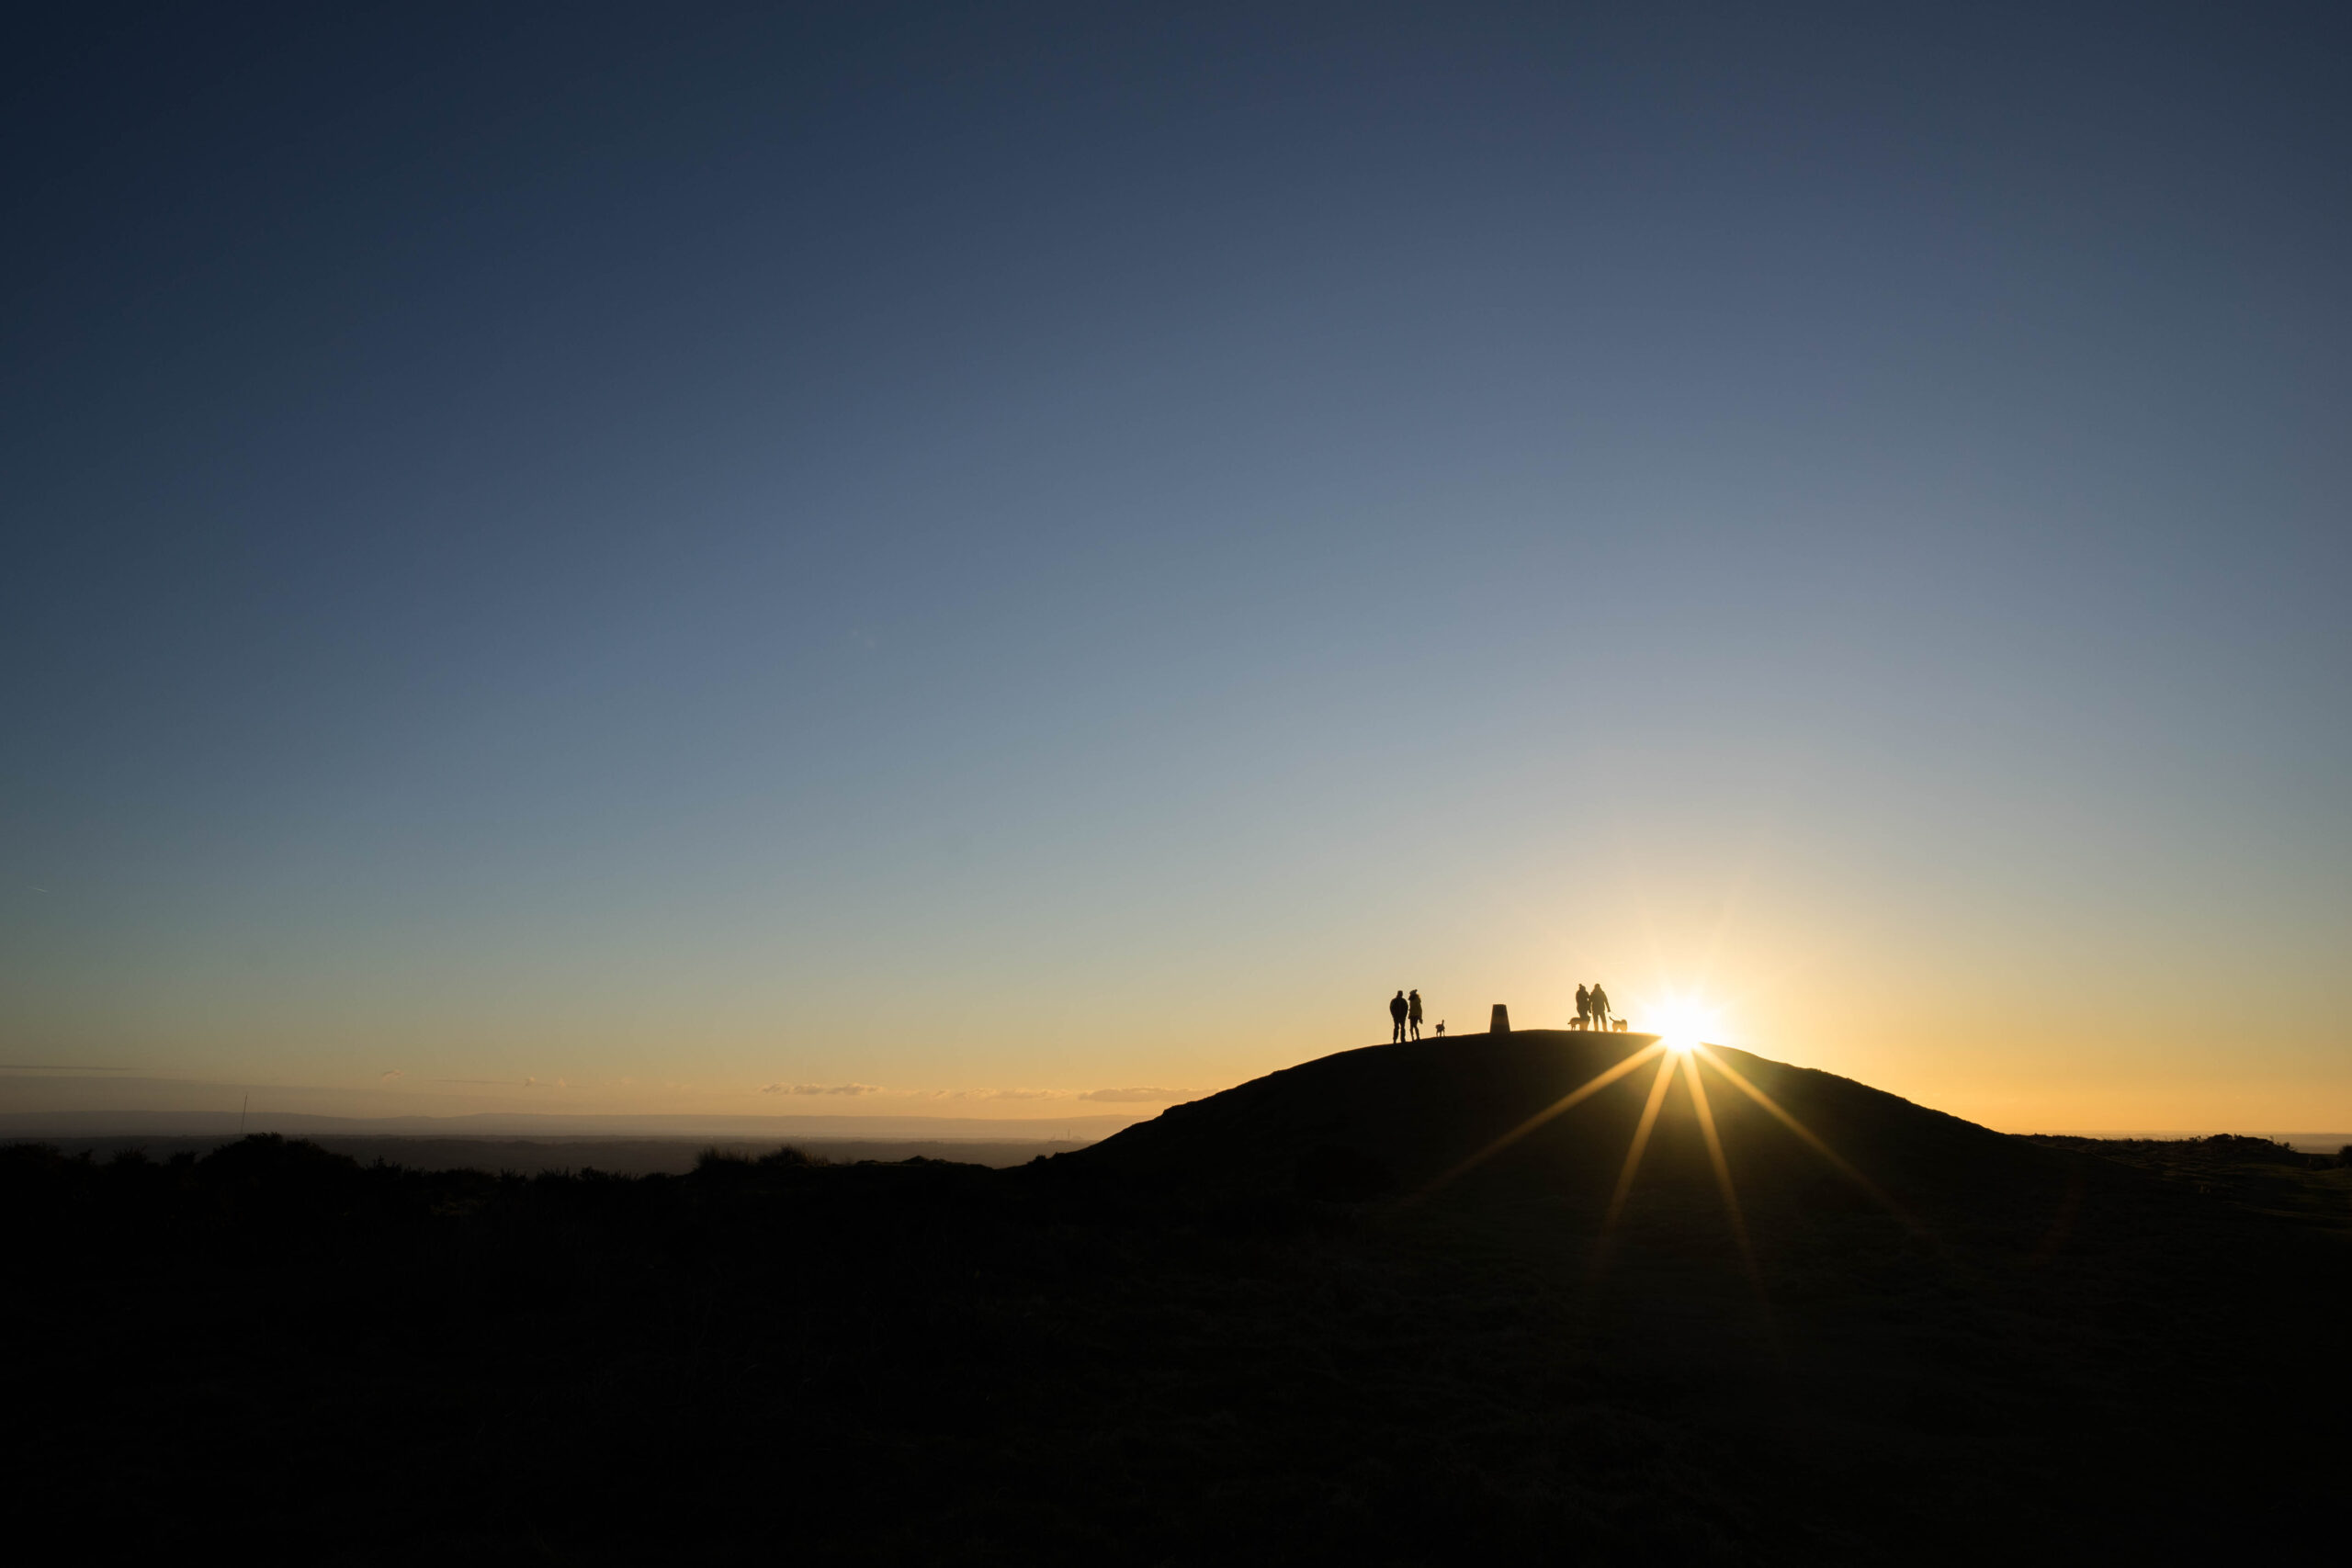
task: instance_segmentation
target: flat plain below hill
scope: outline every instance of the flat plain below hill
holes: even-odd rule
[[[503,1177],[369,1168],[302,1145],[254,1139],[181,1162],[80,1160],[25,1148],[0,1157],[0,1204],[25,1264],[0,1324],[28,1352],[0,1371],[14,1418],[1,1462],[98,1557],[151,1554],[216,1538],[228,1496],[248,1547],[349,1562],[796,1559],[816,1562],[1859,1562],[2170,1560],[2327,1524],[2349,1449],[2343,1317],[2352,1281],[2352,1172],[2315,1157],[2205,1145],[2116,1148],[2007,1137],[1824,1073],[1716,1053],[1810,1137],[1708,1067],[1705,1111],[1642,1038],[1525,1032],[1340,1053],[1174,1111],[1091,1147],[1004,1171],[930,1160],[847,1165],[717,1157],[685,1177]],[[1655,1092],[1658,1110],[1636,1178],[1612,1215],[1627,1152]],[[1607,1087],[1530,1128],[1546,1108],[1621,1066]]]
[[[1088,1146],[1087,1140],[865,1138],[747,1139],[741,1137],[567,1137],[426,1136],[320,1134],[306,1139],[321,1148],[369,1165],[379,1160],[418,1171],[471,1171],[530,1176],[593,1171],[623,1176],[684,1175],[709,1151],[754,1160],[786,1145],[833,1163],[897,1162],[916,1158],[1006,1168]],[[238,1139],[219,1134],[207,1136],[83,1136],[44,1140],[62,1153],[107,1160],[129,1153],[161,1162],[185,1153],[201,1158]]]

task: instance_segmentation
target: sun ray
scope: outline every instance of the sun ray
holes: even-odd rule
[[[1588,1303],[1597,1291],[1610,1265],[1616,1225],[1626,1205],[1657,1120],[1672,1082],[1678,1055],[1669,1050],[1664,1054],[1632,1139],[1628,1152],[1595,1243],[1587,1272],[1586,1292]]]
[[[1925,1231],[1893,1199],[1770,1096],[1713,1051],[1702,1045],[1696,1052],[1737,1088],[1795,1134],[1883,1207],[1915,1230]]]
[[[1428,1184],[1418,1196],[1426,1197],[1466,1173],[1546,1122],[1634,1070],[1642,1062],[1666,1049],[1661,1043],[1654,1043],[1600,1073],[1579,1088],[1532,1116]]]
[[[1762,1277],[1753,1250],[1708,1097],[1704,1089],[1696,1053],[1683,1056],[1688,1086],[1711,1162],[1747,1272],[1760,1299],[1763,1295]]]
[[[1628,1200],[1640,1163],[1671,1082],[1677,1058],[1670,1053],[1664,1056],[1634,1134],[1621,1174],[1604,1217],[1603,1235],[1613,1229]]]

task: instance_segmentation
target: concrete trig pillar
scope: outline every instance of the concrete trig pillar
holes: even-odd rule
[[[1498,1034],[1510,1032],[1510,1026],[1507,1005],[1498,1003],[1493,1005],[1490,1024],[1490,1032]]]

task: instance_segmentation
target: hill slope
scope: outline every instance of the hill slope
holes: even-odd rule
[[[2242,1548],[2247,1529],[2336,1531],[2349,1376],[2339,1329],[2352,1269],[2340,1218],[2352,1171],[2320,1173],[2288,1214],[2236,1164],[2177,1167],[2178,1151],[2097,1152],[2007,1138],[1831,1076],[1718,1051],[1700,1077],[1724,1154],[1719,1171],[1687,1080],[1669,1079],[1636,1182],[1623,1183],[1626,1152],[1660,1081],[1647,1039],[1532,1032],[1340,1053],[1186,1107],[1095,1148],[1019,1168],[708,1158],[690,1176],[423,1174],[266,1137],[162,1162],[0,1148],[0,1202],[23,1284],[0,1297],[0,1327],[15,1345],[0,1465],[101,1559],[163,1557],[219,1535],[222,1496],[258,1554],[350,1563],[731,1561],[775,1554],[780,1519],[808,1562],[1419,1563],[1555,1558],[1595,1563],[2177,1560]],[[1498,1140],[1618,1068],[1607,1085],[1498,1150]],[[1804,1135],[1737,1088],[1733,1073],[1774,1099]]]
[[[1690,1089],[1690,1062],[1645,1035],[1526,1031],[1371,1047],[1325,1056],[1171,1110],[1067,1159],[1092,1171],[1129,1179],[1295,1187],[1312,1196],[1419,1195],[1458,1179],[1482,1184],[1504,1177],[1572,1198],[1612,1191],[1662,1071],[1669,1075],[1640,1167],[1649,1181],[1713,1180],[1703,1121],[1712,1116],[1730,1170],[1743,1194],[1826,1197],[1825,1177],[1863,1194],[1930,1197],[1957,1184],[1982,1191],[2049,1178],[2055,1165],[2044,1151],[1851,1080],[1714,1046],[1697,1056],[1704,1106]]]

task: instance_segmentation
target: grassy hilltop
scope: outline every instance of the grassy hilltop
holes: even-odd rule
[[[20,1265],[7,1311],[11,1469],[100,1558],[214,1540],[351,1562],[797,1558],[811,1561],[1451,1562],[1510,1552],[1576,1561],[1790,1561],[2079,1555],[2268,1534],[2332,1497],[2346,1451],[2340,1325],[2352,1270],[2352,1169],[2247,1139],[2171,1145],[2007,1138],[1830,1076],[1721,1052],[1720,1057],[1852,1168],[1850,1174],[1712,1068],[1702,1078],[1740,1215],[1736,1228],[1688,1086],[1672,1078],[1631,1192],[1609,1225],[1629,1145],[1657,1082],[1653,1057],[1476,1164],[1464,1162],[1649,1041],[1532,1032],[1340,1053],[1172,1111],[1090,1149],[1016,1168],[711,1156],[688,1177],[414,1172],[266,1137],[164,1162],[0,1153],[0,1199]]]

